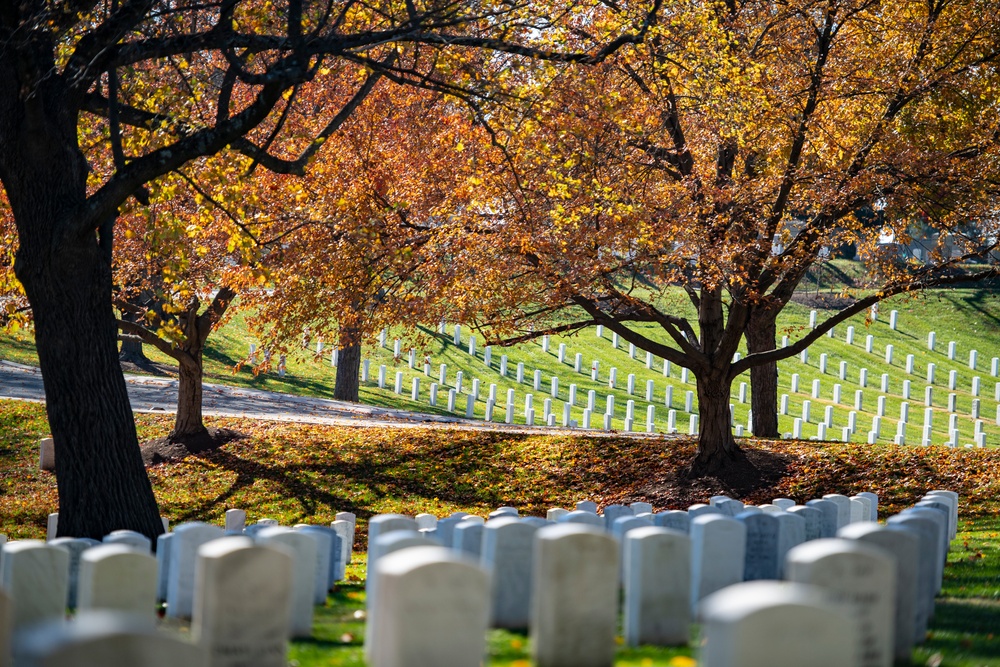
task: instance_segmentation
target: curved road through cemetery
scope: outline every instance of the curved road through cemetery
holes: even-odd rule
[[[204,415],[309,423],[361,426],[479,429],[537,433],[551,433],[567,431],[563,428],[514,426],[453,417],[426,414],[339,401],[205,383],[203,395]],[[177,379],[125,374],[129,395],[134,412],[171,413],[176,411]],[[44,402],[45,395],[40,369],[0,360],[0,398]],[[577,434],[598,435],[607,434],[601,431],[584,431],[576,429]],[[631,433],[635,437],[650,437],[644,433]]]

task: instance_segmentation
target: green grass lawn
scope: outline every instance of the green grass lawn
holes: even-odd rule
[[[867,388],[852,441],[865,443],[876,410],[881,374],[891,376],[879,442],[893,442],[903,401],[909,402],[909,424],[905,431],[906,445],[921,444],[927,364],[936,364],[933,404],[933,444],[943,444],[949,437],[948,393],[956,393],[960,447],[974,443],[975,420],[971,419],[973,375],[980,377],[980,414],[989,447],[1000,443],[996,395],[999,378],[991,376],[991,359],[1000,355],[1000,300],[993,291],[973,289],[933,290],[917,297],[899,297],[883,302],[878,321],[867,324],[861,315],[837,327],[832,338],[823,337],[811,346],[807,364],[796,357],[779,363],[779,394],[789,394],[789,413],[778,418],[782,433],[792,433],[794,418],[802,414],[803,400],[811,401],[810,422],[804,425],[803,438],[814,437],[827,405],[834,405],[834,426],[827,431],[827,439],[840,439],[853,405],[861,368],[868,368]],[[672,386],[677,431],[687,433],[689,417],[684,411],[685,393],[695,391],[693,377],[682,383],[680,369],[673,365],[669,376],[663,376],[663,361],[654,358],[652,370],[646,367],[645,353],[638,351],[632,359],[625,344],[613,349],[609,332],[599,339],[592,328],[567,337],[553,337],[546,353],[538,341],[504,349],[493,347],[491,364],[486,366],[481,336],[475,357],[468,354],[468,328],[463,328],[461,346],[452,344],[453,325],[441,336],[434,327],[419,327],[402,341],[402,358],[394,358],[392,332],[384,349],[373,340],[365,347],[364,358],[369,361],[370,375],[360,390],[362,403],[437,414],[446,414],[447,389],[455,386],[457,370],[464,374],[462,393],[470,393],[473,379],[481,380],[474,416],[484,418],[489,385],[497,385],[497,405],[493,420],[503,421],[507,390],[514,389],[515,423],[524,423],[524,395],[532,393],[538,425],[553,375],[561,380],[553,406],[559,424],[571,382],[577,386],[577,399],[571,418],[581,422],[589,390],[597,394],[592,427],[601,427],[608,394],[614,396],[615,409],[612,429],[623,429],[628,399],[635,400],[635,430],[645,430],[647,405],[655,405],[655,431],[667,431],[668,410],[664,402],[666,386]],[[289,354],[287,375],[281,379],[274,371],[254,376],[246,365],[236,371],[253,341],[242,314],[236,313],[224,327],[212,334],[205,356],[207,381],[321,397],[332,397],[335,371],[330,365],[329,348],[320,356],[302,348]],[[0,334],[0,357],[25,363],[37,363],[29,332]],[[792,302],[783,313],[779,334],[795,340],[808,326],[810,309]],[[746,403],[738,402],[740,383],[750,381],[747,373],[732,384],[735,424],[746,424],[749,410],[749,386]],[[436,407],[429,404],[430,384],[438,381],[439,364],[447,364],[446,383],[439,389]],[[691,308],[681,294],[667,296],[663,307],[674,312],[686,312]],[[977,371],[967,367],[970,349],[979,350]],[[608,388],[608,374],[611,367],[617,368],[618,385],[614,390]],[[393,393],[395,372],[403,372],[402,394]],[[841,404],[832,403],[833,383],[842,384]],[[899,310],[898,330],[889,329],[889,311]],[[388,385],[377,387],[378,368],[385,365]],[[418,401],[410,400],[412,379],[420,378]],[[411,370],[405,350],[416,348],[417,367]],[[647,404],[645,392],[647,380],[654,381],[654,400]],[[636,327],[662,341],[663,334],[650,325]],[[538,392],[532,388],[533,372],[542,371],[542,386]],[[629,373],[635,376],[636,392],[631,396],[625,391]],[[936,350],[927,350],[927,332],[937,332]],[[821,379],[821,397],[811,398],[812,381]],[[595,360],[600,365],[599,381],[591,381],[590,368]],[[948,341],[956,341],[957,359],[947,359]],[[507,377],[499,374],[500,356],[508,356]],[[163,363],[169,359],[147,346],[148,356]],[[583,372],[576,373],[573,366],[576,353],[582,354]],[[914,355],[914,374],[905,373],[906,356]],[[948,390],[948,374],[957,371],[957,389]],[[465,415],[465,397],[458,398],[454,414]],[[557,357],[560,342],[567,346],[566,360],[561,364]],[[885,346],[894,345],[893,363],[885,363]],[[431,376],[423,374],[423,356],[431,357]],[[819,373],[820,355],[828,354],[827,373]],[[903,399],[903,380],[911,381],[911,398]],[[852,346],[845,343],[848,325],[856,329]],[[865,336],[874,336],[873,353],[865,352]],[[848,363],[846,380],[837,377],[841,361]],[[517,363],[524,363],[524,381],[516,382]],[[799,374],[799,392],[791,392],[792,374]]]
[[[219,418],[211,424],[242,430],[249,438],[174,464],[154,466],[148,470],[162,511],[174,524],[197,519],[221,524],[226,508],[246,508],[251,521],[268,516],[287,524],[332,522],[336,511],[351,511],[359,515],[357,550],[363,556],[350,567],[348,580],[317,611],[313,639],[292,643],[291,658],[301,666],[362,665],[364,552],[367,518],[385,512],[448,514],[458,510],[482,515],[502,504],[516,504],[525,514],[542,515],[546,509],[589,497],[601,504],[647,500],[657,509],[682,508],[727,490],[712,482],[684,485],[676,476],[677,470],[695,451],[690,438],[591,438],[422,429],[403,430],[271,423]],[[1000,452],[994,449],[977,450],[746,440],[743,445],[784,461],[788,475],[743,499],[754,504],[785,496],[801,501],[828,493],[877,492],[882,516],[903,509],[931,488],[949,488],[961,494],[959,534],[953,545],[929,639],[915,653],[913,664],[970,667],[1000,664],[1000,642],[994,636],[1000,625]],[[43,409],[35,404],[0,400],[0,531],[12,538],[44,537],[46,515],[57,510],[55,476],[37,469],[37,440],[48,431]],[[489,666],[529,667],[529,638],[515,633],[494,630],[489,637]],[[616,665],[691,666],[692,648],[620,647]],[[168,415],[136,415],[141,438],[165,435],[172,423]]]

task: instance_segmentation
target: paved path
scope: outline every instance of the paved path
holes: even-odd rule
[[[525,433],[553,433],[569,431],[563,428],[511,426],[461,418],[419,413],[288,394],[205,383],[203,393],[203,410],[205,415],[294,422],[359,426],[445,428],[507,431]],[[137,412],[172,413],[176,412],[177,382],[176,378],[163,378],[125,374],[132,409]],[[43,402],[45,397],[40,369],[0,360],[0,398],[5,398]],[[602,435],[603,431],[573,429],[579,435]],[[638,436],[647,434],[628,434]]]

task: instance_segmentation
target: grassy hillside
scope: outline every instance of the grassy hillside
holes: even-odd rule
[[[162,511],[174,523],[196,519],[221,524],[227,507],[246,508],[251,520],[271,516],[284,524],[329,522],[337,511],[353,511],[360,517],[357,549],[363,551],[367,519],[376,512],[431,512],[440,516],[458,510],[482,515],[502,504],[516,504],[525,513],[540,515],[550,506],[567,506],[584,497],[606,503],[645,500],[657,509],[682,508],[726,489],[712,483],[687,484],[675,477],[677,468],[693,454],[694,443],[689,438],[653,439],[551,437],[495,433],[319,427],[226,419],[211,423],[245,431],[249,438],[177,463],[151,467],[149,473]],[[1000,453],[995,450],[960,450],[764,441],[756,444],[756,457],[784,469],[785,477],[743,499],[759,503],[781,495],[801,501],[827,493],[855,493],[866,489],[879,494],[882,516],[915,501],[926,489],[949,488],[962,494],[960,532],[949,559],[944,588],[928,642],[916,652],[914,664],[968,667],[1000,664],[1000,643],[992,635],[1000,625],[1000,503]],[[44,537],[45,515],[57,509],[55,476],[37,469],[37,441],[47,430],[42,406],[0,400],[0,531],[13,538]],[[354,613],[364,608],[363,559],[350,570],[349,580],[318,609],[313,640],[293,643],[291,656],[302,666],[360,665],[364,621]],[[490,636],[490,667],[528,667],[528,640],[522,635],[495,630]],[[690,666],[692,649],[620,648],[617,666]],[[165,435],[171,424],[168,416],[137,415],[141,438]]]
[[[943,444],[949,437],[948,393],[956,393],[960,447],[974,442],[972,377],[980,377],[980,413],[989,446],[1000,443],[996,396],[998,377],[991,376],[991,359],[1000,355],[1000,301],[992,291],[957,289],[932,291],[914,298],[893,298],[882,304],[879,320],[869,323],[860,315],[811,346],[805,365],[797,356],[779,363],[779,394],[789,394],[789,411],[778,419],[782,433],[792,433],[794,417],[801,416],[803,400],[811,401],[810,422],[804,425],[803,438],[814,437],[827,405],[835,405],[833,425],[827,432],[827,439],[840,439],[853,405],[862,367],[868,370],[867,388],[852,441],[865,442],[876,411],[882,373],[891,375],[880,441],[892,442],[897,430],[904,379],[912,382],[905,443],[921,444],[927,364],[936,364],[933,403],[933,444]],[[624,428],[627,400],[635,400],[635,430],[645,430],[647,405],[655,405],[655,431],[668,431],[668,409],[664,402],[666,386],[672,386],[677,431],[687,433],[690,416],[684,412],[686,392],[695,390],[693,376],[684,384],[681,369],[675,366],[664,377],[662,360],[654,359],[649,369],[644,351],[631,358],[626,344],[613,349],[609,332],[599,339],[592,328],[567,337],[553,337],[546,353],[539,341],[505,349],[493,348],[491,364],[486,366],[481,336],[474,357],[468,354],[469,330],[463,327],[460,346],[453,345],[453,324],[443,336],[425,326],[402,341],[400,358],[394,358],[392,332],[384,348],[370,340],[363,353],[371,371],[360,392],[363,403],[441,414],[446,412],[447,390],[455,386],[457,371],[463,371],[463,393],[470,393],[473,379],[481,380],[474,415],[484,418],[489,384],[497,384],[497,405],[493,420],[503,421],[507,389],[515,389],[515,423],[524,423],[525,394],[534,395],[535,423],[541,423],[544,399],[550,395],[552,376],[559,377],[559,390],[552,407],[559,424],[571,382],[577,386],[577,399],[571,418],[581,422],[589,391],[596,391],[596,410],[590,426],[600,428],[608,394],[615,396],[614,430]],[[280,379],[275,371],[254,377],[248,369],[233,370],[246,357],[252,341],[243,318],[238,312],[223,328],[213,334],[205,356],[208,381],[325,397],[332,396],[334,376],[328,349],[316,356],[314,343],[289,355],[287,376]],[[28,363],[37,361],[28,335],[0,335],[0,357]],[[794,340],[808,328],[810,308],[792,302],[781,319],[779,334]],[[747,373],[733,383],[734,423],[746,425],[750,402],[739,403],[740,382],[750,384]],[[430,384],[439,380],[439,364],[447,364],[446,383],[439,389],[436,407],[429,404]],[[690,307],[681,295],[674,295],[664,306],[681,313]],[[412,378],[420,378],[418,401],[410,400]],[[889,311],[899,310],[898,330],[889,329]],[[403,372],[402,393],[393,393],[395,372]],[[386,388],[377,387],[379,366],[386,365]],[[617,387],[610,390],[607,378],[612,367],[617,368]],[[842,384],[840,405],[833,404],[833,383]],[[498,373],[502,354],[509,358],[506,378]],[[978,350],[977,370],[969,369],[969,351]],[[626,393],[628,374],[635,374],[635,395]],[[811,398],[812,381],[821,379],[820,398]],[[458,397],[454,414],[465,415],[465,397]],[[540,391],[532,389],[534,371],[543,373]],[[927,334],[936,331],[936,350],[927,350]],[[416,348],[416,368],[409,368],[407,349]],[[892,364],[885,362],[885,349],[890,343],[895,348]],[[656,339],[665,337],[652,326],[639,327]],[[906,356],[914,355],[914,374],[905,372]],[[648,380],[654,381],[653,402],[645,401]],[[524,382],[516,382],[517,363],[525,364]],[[957,371],[956,390],[948,389],[949,371]],[[590,369],[595,361],[599,364],[599,381],[591,381]],[[576,373],[573,366],[576,353],[582,354],[582,373]],[[431,357],[431,375],[423,374],[423,356]],[[840,362],[848,362],[846,380],[838,379]],[[956,342],[956,359],[948,360],[948,342]],[[845,344],[848,325],[855,329],[853,345]],[[819,372],[820,356],[828,354],[826,374]],[[867,335],[874,337],[872,354],[864,350]],[[792,374],[799,374],[798,392],[791,392]],[[557,357],[560,343],[567,345],[563,364]],[[146,352],[157,361],[169,361],[148,347]]]

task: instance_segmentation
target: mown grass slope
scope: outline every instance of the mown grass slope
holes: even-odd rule
[[[870,323],[861,315],[837,327],[832,338],[824,337],[811,346],[806,364],[798,356],[779,363],[779,394],[789,394],[788,413],[779,417],[780,431],[791,434],[795,417],[802,417],[803,400],[811,401],[810,420],[803,427],[803,438],[814,437],[827,406],[834,406],[833,425],[827,431],[827,439],[840,439],[852,410],[862,368],[868,369],[863,406],[858,411],[854,442],[865,443],[876,412],[882,373],[890,376],[880,442],[893,442],[904,401],[909,404],[909,420],[904,432],[906,444],[921,444],[928,364],[935,364],[932,444],[944,444],[949,438],[948,394],[955,393],[960,447],[974,442],[975,419],[971,416],[973,401],[978,400],[988,447],[1000,443],[997,402],[1000,378],[992,376],[991,360],[1000,356],[1000,301],[994,292],[982,289],[950,289],[888,300],[881,305],[879,319]],[[507,390],[514,390],[515,423],[524,423],[525,394],[533,394],[536,420],[540,424],[545,398],[551,397],[551,377],[559,377],[559,387],[552,407],[560,423],[571,383],[577,386],[577,398],[570,417],[581,423],[590,390],[595,392],[595,413],[591,425],[600,428],[609,395],[614,396],[613,429],[623,429],[627,400],[635,400],[635,430],[645,430],[647,405],[654,405],[656,432],[668,430],[667,386],[672,386],[677,431],[687,433],[689,417],[684,411],[686,393],[695,391],[693,376],[683,383],[681,371],[675,364],[666,377],[662,360],[654,359],[648,369],[645,353],[638,351],[632,359],[625,343],[613,349],[608,331],[599,339],[592,328],[567,337],[553,337],[546,353],[539,342],[492,350],[491,365],[486,366],[481,336],[474,357],[468,353],[469,331],[463,327],[460,346],[453,345],[453,324],[441,336],[434,327],[422,327],[401,341],[402,355],[394,357],[392,331],[384,348],[370,340],[363,351],[371,373],[360,389],[362,403],[437,414],[446,413],[447,390],[456,386],[456,372],[463,372],[462,394],[469,394],[474,378],[482,384],[473,415],[484,418],[489,385],[496,384],[497,404],[493,420],[503,421]],[[295,349],[288,355],[288,373],[283,379],[273,370],[255,376],[245,363],[252,337],[240,312],[211,337],[205,356],[207,381],[322,397],[332,397],[335,369],[330,366],[329,346],[318,356],[313,341],[308,349]],[[0,357],[26,363],[37,363],[29,332],[0,334]],[[795,340],[808,327],[810,307],[791,303],[780,321],[779,335]],[[740,383],[750,383],[747,373],[732,384],[734,423],[746,425],[750,406],[749,386],[745,403],[739,402]],[[662,307],[684,313],[691,307],[681,294],[669,295]],[[446,381],[439,389],[436,406],[429,405],[430,383],[439,383],[439,365],[447,365]],[[607,376],[611,367],[617,368],[618,386],[610,389]],[[379,367],[385,365],[387,380],[385,388],[377,387]],[[889,329],[890,311],[899,310],[898,330]],[[928,333],[935,330],[938,343],[933,351],[927,348]],[[412,379],[420,378],[418,400],[411,400]],[[639,328],[658,340],[665,336],[649,325]],[[818,378],[822,384],[818,399],[811,396],[812,382]],[[394,393],[395,373],[402,372],[402,393]],[[509,357],[506,377],[499,372],[501,354]],[[416,349],[416,368],[409,368],[407,349]],[[977,369],[969,368],[969,352],[978,350]],[[628,375],[635,375],[635,394],[626,393]],[[840,404],[833,403],[833,384],[841,384]],[[453,414],[464,416],[466,404],[462,395]],[[646,382],[654,382],[653,401],[646,402]],[[980,395],[972,395],[972,377],[980,377]],[[855,328],[853,345],[845,343],[848,325]],[[158,362],[169,360],[147,346],[147,353]],[[599,380],[592,381],[590,371],[595,360],[599,366]],[[541,389],[533,389],[533,373],[541,371]],[[574,372],[575,354],[582,355],[582,373]],[[914,355],[913,374],[906,372],[906,355]],[[559,343],[567,345],[565,361],[558,362]],[[948,359],[948,343],[956,343],[956,359]],[[525,364],[524,379],[517,382],[517,363]],[[948,389],[950,371],[956,371],[956,389]],[[893,361],[886,363],[886,345],[894,346]],[[424,374],[423,357],[431,358],[431,374]],[[827,354],[827,372],[820,373],[820,357]],[[846,379],[839,379],[840,362],[847,362]],[[867,335],[874,336],[872,353],[865,350]],[[799,375],[798,392],[791,392],[792,376]],[[910,398],[904,398],[904,381],[910,381]]]

